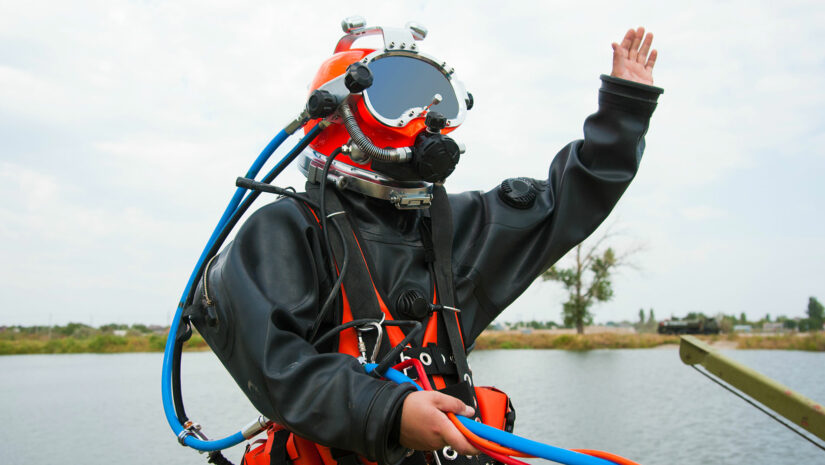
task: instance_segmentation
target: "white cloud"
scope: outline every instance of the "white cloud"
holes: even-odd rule
[[[475,97],[476,107],[454,136],[469,148],[449,186],[450,190],[489,189],[508,176],[544,176],[552,156],[566,143],[581,136],[582,120],[596,108],[598,74],[610,71],[610,42],[620,39],[627,27],[643,24],[655,33],[660,56],[655,81],[667,88],[653,119],[642,169],[615,212],[634,238],[648,244],[640,274],[626,273],[617,279],[617,300],[602,307],[607,319],[633,318],[639,306],[696,310],[706,303],[764,314],[762,302],[795,301],[812,294],[825,295],[818,243],[799,237],[799,231],[822,231],[824,221],[812,213],[825,195],[815,173],[825,170],[823,65],[825,8],[815,1],[776,6],[767,2],[701,2],[677,7],[657,2],[571,4],[555,2],[516,3],[505,7],[493,2],[430,2],[415,6],[369,1],[354,8],[334,1],[313,6],[252,1],[229,4],[202,2],[151,4],[118,0],[106,2],[5,3],[0,20],[0,199],[1,295],[2,322],[43,323],[50,308],[60,307],[66,318],[88,318],[91,309],[101,309],[96,320],[164,322],[201,247],[233,190],[233,182],[280,127],[302,108],[307,84],[340,36],[339,19],[360,12],[371,24],[400,25],[415,19],[431,30],[421,49],[449,61]],[[551,319],[559,313],[548,301],[559,297],[546,286],[528,291],[505,315],[531,315],[549,307]],[[769,251],[771,267],[809,270],[806,278],[775,276],[755,251]],[[735,268],[751,270],[748,277],[721,286]],[[282,184],[303,185],[299,174],[288,169]],[[39,289],[43,299],[31,299],[31,289]],[[768,291],[759,279],[776,280]],[[759,233],[745,246],[740,238]]]

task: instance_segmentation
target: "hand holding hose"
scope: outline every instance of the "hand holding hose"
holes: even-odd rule
[[[474,409],[464,404],[460,399],[435,391],[417,391],[408,395],[404,401],[401,416],[400,442],[402,446],[412,449],[425,451],[436,450],[448,445],[459,454],[466,455],[476,455],[480,453],[456,427],[447,416],[447,412],[468,417],[474,416]]]

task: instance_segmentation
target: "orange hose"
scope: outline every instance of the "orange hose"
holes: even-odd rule
[[[465,427],[456,417],[454,413],[447,413],[447,415],[453,423],[459,430],[462,434],[473,442],[476,442],[484,447],[500,454],[517,457],[530,458],[534,458],[534,456],[512,449],[503,446],[496,443],[480,437]]]
[[[611,461],[619,465],[639,465],[638,463],[623,457],[608,452],[596,450],[584,449],[572,449],[573,451],[581,453]]]
[[[512,457],[534,458],[536,457],[501,445],[483,438],[477,435],[465,427],[457,418],[455,414],[447,412],[447,416],[465,437],[476,447],[480,446],[493,452],[499,454]],[[572,451],[611,461],[618,465],[640,465],[638,463],[618,455],[603,451],[587,449],[571,449]],[[393,368],[402,369],[411,366],[416,370],[420,380],[424,386],[424,390],[432,390],[421,362],[415,359],[409,359],[397,365]],[[517,461],[519,464],[524,462]]]

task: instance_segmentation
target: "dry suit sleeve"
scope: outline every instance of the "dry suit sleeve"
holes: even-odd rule
[[[530,180],[538,197],[530,206],[519,208],[503,200],[499,187],[485,193],[471,192],[450,196],[454,220],[454,240],[453,259],[458,301],[469,310],[466,314],[469,321],[463,321],[465,334],[472,340],[543,272],[573,247],[589,236],[609,214],[637,172],[644,148],[644,138],[661,89],[608,76],[602,76],[598,111],[587,118],[584,124],[584,138],[568,144],[553,157],[546,180]]]
[[[302,437],[327,446],[355,452],[377,462],[391,464],[401,459],[405,450],[391,436],[394,416],[412,387],[377,379],[365,373],[363,368],[353,356],[337,353],[320,353],[306,340],[322,301],[323,261],[320,251],[317,229],[310,224],[300,206],[290,200],[280,200],[259,210],[240,229],[236,238],[208,269],[205,294],[202,282],[197,295],[212,304],[202,303],[206,315],[206,306],[211,305],[218,323],[207,324],[202,316],[193,318],[199,330],[252,403],[263,414]]]

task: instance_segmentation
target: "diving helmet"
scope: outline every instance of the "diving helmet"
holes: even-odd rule
[[[465,147],[446,135],[461,125],[473,103],[472,96],[454,76],[454,69],[445,62],[421,52],[418,43],[427,36],[427,28],[411,21],[403,28],[368,27],[362,17],[350,17],[341,22],[345,34],[338,42],[331,57],[321,65],[311,84],[306,110],[310,120],[304,126],[305,133],[321,122],[329,125],[310,145],[303,155],[299,168],[311,182],[322,182],[324,165],[330,156],[334,157],[327,174],[327,181],[333,181],[338,188],[353,190],[369,196],[388,200],[399,209],[424,208],[430,205],[432,183],[442,183],[453,171]],[[383,49],[352,48],[357,39],[373,35],[383,36]]]

